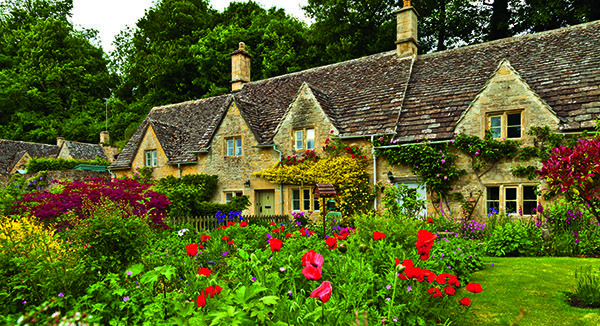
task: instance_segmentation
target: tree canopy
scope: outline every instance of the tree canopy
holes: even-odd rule
[[[157,0],[134,27],[123,30],[116,39],[114,51],[107,55],[97,44],[97,31],[75,29],[69,20],[73,6],[73,0],[0,0],[0,138],[52,143],[60,136],[71,140],[96,142],[100,131],[106,128],[105,108],[108,110],[108,128],[113,140],[123,145],[152,107],[228,93],[230,89],[230,54],[243,41],[252,56],[252,81],[395,49],[396,10],[403,5],[400,0],[310,0],[303,9],[313,22],[310,26],[276,8],[265,9],[255,2],[233,2],[222,12],[213,9],[208,0]],[[412,0],[419,16],[419,52],[425,53],[527,33],[537,32],[600,19],[600,7],[588,0],[465,0]]]

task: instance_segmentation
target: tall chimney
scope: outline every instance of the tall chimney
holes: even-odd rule
[[[108,145],[109,143],[109,133],[106,131],[101,131],[100,134],[100,144],[104,144]]]
[[[61,137],[57,137],[56,139],[57,143],[57,147],[61,148],[65,141],[65,138]]]
[[[397,48],[396,52],[399,57],[416,55],[418,47],[417,42],[418,37],[417,32],[417,12],[411,4],[411,0],[404,0],[403,6],[404,7],[396,11],[397,17],[397,38],[396,42]]]
[[[231,53],[232,59],[232,91],[237,91],[241,89],[244,83],[250,82],[250,68],[251,64],[250,60],[251,56],[248,52],[245,51],[245,45],[242,41],[239,44],[239,49],[234,51]]]

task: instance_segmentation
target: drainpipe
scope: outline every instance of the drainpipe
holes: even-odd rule
[[[181,164],[179,163],[177,164],[178,168],[178,178],[181,178]]]
[[[111,179],[115,179],[117,178],[116,174],[114,174],[111,170],[107,169],[107,170],[110,174],[111,175]]]
[[[280,184],[280,214],[283,215],[283,202],[284,204],[283,195],[283,184]],[[273,144],[273,149],[277,152],[279,153],[279,161],[281,162],[283,155],[283,153],[277,148],[277,144]]]
[[[374,134],[372,135],[371,136],[371,141],[372,149],[371,149],[373,160],[373,179],[374,189],[376,189],[377,179],[377,174],[376,161],[375,146],[373,145],[375,134]],[[376,191],[376,195],[374,199],[374,209],[376,212],[377,208],[377,195],[378,191]]]

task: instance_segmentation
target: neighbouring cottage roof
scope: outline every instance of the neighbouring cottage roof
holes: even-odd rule
[[[117,160],[110,168],[129,168],[147,127],[152,125],[161,144],[167,153],[170,162],[195,162],[195,156],[190,152],[208,149],[215,131],[225,114],[229,102],[234,100],[260,145],[272,144],[276,130],[303,85],[307,85],[341,136],[357,136],[388,133],[395,133],[398,141],[409,142],[424,138],[441,140],[452,138],[458,120],[491,78],[502,60],[507,59],[518,74],[559,116],[562,130],[578,130],[592,126],[600,111],[600,21],[535,34],[509,38],[415,57],[398,58],[393,51],[244,84],[240,91],[228,95],[154,108],[130,140]]]
[[[95,160],[97,157],[102,159],[109,160],[105,153],[100,144],[83,143],[71,141],[65,141],[62,146],[66,147],[69,151],[69,155],[74,159]]]
[[[129,141],[114,163],[109,166],[110,169],[126,169],[131,168],[131,163],[149,126],[151,126],[170,163],[188,163],[196,161],[194,152],[207,150],[210,142],[222,119],[233,98],[232,94],[214,97],[153,108]]]
[[[26,153],[31,157],[46,157],[53,158],[57,156],[59,152],[59,147],[55,145],[41,144],[35,143],[0,139],[0,174],[10,174],[15,165]]]

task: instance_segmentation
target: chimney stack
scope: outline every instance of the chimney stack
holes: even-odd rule
[[[60,149],[61,148],[65,141],[65,138],[61,137],[57,137],[56,139],[57,143],[57,145]]]
[[[251,55],[245,51],[245,45],[243,42],[239,42],[239,49],[234,51],[231,53],[232,59],[232,91],[237,91],[241,89],[244,83],[250,82],[250,67],[251,63],[250,61]]]
[[[397,48],[396,52],[399,57],[416,55],[418,47],[417,42],[418,37],[417,32],[417,12],[411,4],[411,0],[404,0],[403,6],[404,7],[396,11],[397,17],[397,38],[396,42]]]
[[[100,144],[104,144],[108,145],[109,143],[109,133],[106,131],[101,131],[100,134]]]

